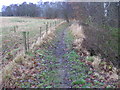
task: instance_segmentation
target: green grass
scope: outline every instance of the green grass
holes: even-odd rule
[[[53,52],[46,50],[48,49],[41,49],[34,52],[37,54],[41,54],[42,55],[43,53],[44,57],[39,57],[42,58],[41,61],[42,59],[41,66],[44,66],[48,68],[44,70],[35,75],[35,77],[39,83],[37,83],[33,81],[34,82],[30,82],[26,81],[25,83],[25,81],[21,83],[19,82],[17,83],[16,81],[16,85],[22,88],[29,88],[33,85],[35,84],[37,88],[50,88],[54,86],[51,86],[51,83],[57,83],[55,84],[59,83],[59,78],[57,77],[58,71],[56,70],[56,66],[59,66],[56,64],[52,64],[49,62],[55,63],[56,61],[56,57],[51,53]],[[28,52],[27,54],[30,56],[34,57],[35,56],[34,53]],[[51,68],[54,70],[49,70]],[[45,63],[46,62],[48,63]]]
[[[40,27],[42,27],[42,31],[46,31],[46,24],[48,21],[48,24],[52,23],[52,27],[54,26],[53,22],[57,20],[49,19],[37,19],[33,18],[21,17],[1,17],[4,23],[2,23],[2,26],[0,28],[1,32],[0,30],[0,34],[2,34],[2,39],[0,41],[2,43],[3,47],[1,47],[0,46],[0,50],[2,48],[2,51],[11,52],[11,51],[15,52],[19,51],[18,49],[14,50],[16,48],[12,47],[16,44],[20,45],[17,47],[23,47],[19,49],[22,49],[24,48],[23,34],[22,33],[23,31],[27,31],[28,32],[29,30],[29,37],[30,41],[29,39],[30,44],[31,44],[37,40],[37,39],[40,35]],[[14,30],[14,26],[18,26],[18,30],[17,28],[15,33],[13,30]],[[4,54],[6,54],[5,52]],[[58,24],[58,21],[57,22]]]
[[[74,38],[71,32],[68,30],[66,36],[65,42],[66,42],[68,48],[72,48],[72,45]]]
[[[73,85],[85,84],[87,82],[83,79],[81,79],[79,80],[73,81],[72,84]]]
[[[88,56],[87,58],[86,56],[86,60],[93,62],[94,58],[92,56]]]
[[[95,30],[97,31],[95,31],[97,36],[97,38],[95,37],[98,41],[96,41],[96,45],[97,45],[96,47],[99,51],[102,56],[102,58],[106,58],[110,60],[111,61],[112,61],[116,62],[117,58],[115,57],[119,57],[118,53],[119,53],[118,51],[119,47],[117,46],[120,46],[119,44],[119,40],[118,40],[120,36],[119,32],[120,30],[120,28],[118,27],[113,27],[109,25],[104,25],[100,24],[98,25],[93,22],[90,22],[89,17],[86,21],[88,24],[93,26],[94,27],[93,30],[94,28],[93,32]],[[98,53],[97,49],[96,52]],[[99,29],[97,30],[95,29]],[[95,43],[94,41],[93,43]],[[89,34],[88,35],[89,37]]]
[[[39,49],[34,52],[40,55],[40,58],[42,58],[42,63],[40,64],[44,66],[48,68],[44,70],[35,76],[38,78],[36,79],[42,82],[36,85],[38,86],[35,87],[42,88],[50,88],[54,86],[55,87],[59,87],[60,82],[60,78],[58,78],[59,73],[57,72],[59,72],[57,68],[58,67],[61,65],[58,63],[57,64],[57,59],[55,55],[53,55],[53,51],[48,50],[47,51],[47,46],[48,48],[50,44],[51,46],[51,43],[49,43],[45,46],[43,47],[46,47],[46,48],[42,49]],[[65,27],[61,26],[56,30],[60,30],[64,28]],[[53,83],[55,85],[50,85]],[[31,56],[31,53],[28,54]],[[42,57],[43,56],[45,57]]]
[[[89,74],[91,74],[94,72],[89,70],[89,69],[85,63],[80,61],[80,56],[73,50],[71,50],[72,46],[71,45],[74,39],[72,35],[71,35],[69,31],[67,31],[67,36],[66,34],[65,39],[67,46],[68,49],[69,47],[68,53],[67,53],[62,57],[66,58],[66,56],[69,63],[64,63],[67,65],[65,66],[70,66],[69,70],[68,71],[70,75],[69,75],[68,79],[71,80],[70,82],[72,86],[72,87],[77,88],[97,88],[101,85],[102,86],[105,84],[99,81],[98,80],[94,81],[94,86],[90,81],[89,84],[86,80],[86,78],[90,78]],[[46,69],[42,71],[35,75],[37,81],[39,81],[36,85],[37,88],[48,88],[59,87],[60,85],[60,81],[61,81],[59,77],[60,73],[59,75],[59,72],[57,68],[62,64],[56,63],[58,62],[57,59],[58,59],[53,53],[53,51],[50,51],[46,49],[48,48],[40,49],[39,49],[34,52],[41,56],[38,57],[42,59],[41,66],[45,66],[46,68]],[[37,82],[32,81],[34,82],[31,83],[27,82],[19,83],[18,85],[21,87],[25,88],[29,88]],[[64,24],[64,28],[63,26],[61,26],[57,29],[57,33],[59,33],[61,29],[64,29],[67,25],[68,24]],[[89,61],[93,61],[93,57],[88,57],[87,60]],[[30,52],[27,54],[34,57],[34,54]],[[48,46],[52,43],[50,43],[45,46],[46,47]],[[85,72],[88,71],[88,73]],[[51,67],[51,71],[50,69]]]

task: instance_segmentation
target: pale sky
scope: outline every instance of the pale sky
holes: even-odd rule
[[[108,2],[106,1],[113,2],[117,1],[118,2],[120,0],[0,0],[0,13],[3,5],[7,6],[11,4],[20,4],[24,2],[30,3],[29,2],[33,3],[37,3],[39,1],[47,2],[46,1],[52,2],[51,1],[53,2],[58,1],[71,1],[72,3],[72,1],[76,2],[83,1],[81,2],[85,1],[89,1],[89,2],[93,1],[93,2],[97,1],[97,2],[99,1],[106,2],[104,1]]]
[[[48,2],[55,1],[63,1],[61,0],[0,0],[0,12],[1,10],[3,5],[7,6],[11,4],[20,4],[24,2],[30,3],[29,2],[33,3],[37,3],[39,1],[44,1],[42,2],[50,1]]]

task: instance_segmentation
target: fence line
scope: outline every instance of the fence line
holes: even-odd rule
[[[37,30],[37,32],[40,32],[38,33],[36,33],[34,37],[32,37],[30,32],[28,31],[22,31],[22,34],[20,35],[21,32],[17,31],[18,29],[18,26],[14,26],[14,30],[16,31],[15,33],[16,35],[12,35],[13,36],[14,36],[13,39],[12,43],[10,40],[10,42],[13,47],[10,48],[8,47],[9,48],[5,47],[7,48],[3,50],[5,51],[7,49],[8,52],[4,55],[2,56],[4,56],[3,59],[3,60],[7,58],[5,57],[9,57],[9,55],[7,55],[7,53],[10,52],[12,56],[13,55],[15,56],[13,58],[19,53],[22,51],[26,52],[25,53],[29,51],[31,45],[35,42],[36,42],[37,38],[40,37],[40,40],[43,34],[48,32],[48,29],[54,27],[58,24],[64,20],[58,21],[60,20],[54,20],[56,21],[49,23],[48,21],[46,25],[46,23],[42,26],[40,26]],[[15,46],[16,48],[15,50],[14,48]],[[5,65],[7,64],[9,63],[5,63]],[[18,35],[17,37],[17,33]],[[23,46],[24,44],[24,48]],[[33,38],[30,38],[31,37]],[[13,48],[13,51],[12,49]]]

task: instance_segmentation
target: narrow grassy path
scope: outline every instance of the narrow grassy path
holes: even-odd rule
[[[114,83],[113,85],[106,81],[105,79],[101,80],[100,80],[98,75],[95,75],[96,72],[94,70],[90,70],[90,66],[85,64],[85,58],[78,55],[72,48],[72,44],[74,40],[74,39],[70,31],[67,27],[69,26],[68,24],[64,24],[57,28],[56,33],[56,38],[51,42],[46,47],[47,54],[46,54],[44,59],[46,63],[47,70],[43,71],[44,75],[42,78],[44,77],[43,83],[39,84],[42,85],[39,87],[48,88],[95,88],[110,87],[114,87]]]
[[[89,70],[82,61],[81,63],[80,60],[80,56],[73,50],[72,49],[72,43],[74,39],[71,34],[71,33],[67,27],[68,27],[68,24],[65,24],[56,29],[56,37],[53,41],[46,45],[44,52],[45,57],[42,59],[46,60],[44,62],[44,64],[47,69],[43,71],[40,73],[40,77],[42,74],[43,81],[42,79],[42,83],[39,84],[38,87],[47,88],[67,88],[78,87],[77,85],[81,84],[84,88],[86,81],[84,80],[87,76],[86,72]],[[91,85],[90,83],[89,85]]]
[[[31,88],[29,87],[36,88],[95,88],[110,87],[114,87],[114,84],[109,83],[104,79],[99,79],[99,75],[95,75],[95,71],[91,70],[90,71],[90,66],[85,63],[85,58],[78,55],[72,48],[72,44],[74,40],[74,39],[70,31],[67,27],[70,26],[66,23],[64,23],[57,28],[55,33],[56,37],[51,41],[50,40],[47,44],[43,44],[43,45],[37,49],[36,49],[34,53],[29,53],[29,55],[33,57],[30,62],[34,65],[31,67],[28,66],[23,64],[24,65],[18,66],[13,74],[15,74],[14,77],[15,78],[14,82],[16,87],[23,88]],[[20,73],[21,72],[23,73]],[[21,75],[22,74],[24,75]]]
[[[66,27],[65,29],[63,29],[59,31],[56,33],[57,37],[56,36],[56,41],[53,42],[53,44],[54,44],[56,48],[50,48],[50,51],[53,51],[54,55],[55,55],[59,65],[61,66],[58,68],[57,67],[58,75],[58,76],[60,84],[58,87],[61,88],[69,88],[70,87],[68,79],[69,76],[67,75],[69,75],[67,71],[67,69],[70,69],[68,67],[63,64],[67,62],[65,60],[67,59],[62,56],[66,53],[67,53],[66,48],[67,48],[65,42],[66,29],[67,31]]]
[[[66,58],[63,56],[67,53],[67,49],[66,51],[67,47],[65,42],[66,30],[67,32],[66,26],[67,28],[68,24],[65,24],[60,27],[58,29],[56,33],[56,37],[46,48],[50,54],[51,51],[51,58],[49,60],[51,61],[46,63],[48,69],[47,72],[47,74],[48,72],[50,77],[48,78],[44,77],[46,78],[45,82],[49,81],[49,86],[46,87],[64,88],[69,88],[71,87],[70,82],[68,78],[69,77],[68,68],[69,70],[68,66],[69,67],[68,65],[64,65],[64,63],[67,63],[67,58]],[[45,57],[44,59],[46,59]],[[54,61],[53,59],[54,57]]]

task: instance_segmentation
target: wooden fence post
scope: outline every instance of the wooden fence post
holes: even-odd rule
[[[46,34],[48,30],[48,24],[46,24]]]
[[[16,31],[16,26],[14,26],[14,34]]]
[[[50,26],[51,28],[51,24],[50,22]]]
[[[27,47],[29,51],[29,32],[27,32]]]
[[[16,25],[16,29],[18,29],[18,25]]]
[[[49,22],[47,22],[48,27],[49,29]]]
[[[40,40],[41,38],[42,27],[40,27]]]
[[[53,27],[54,25],[54,20],[53,22]]]
[[[27,53],[27,48],[26,37],[26,33],[27,32],[23,31],[23,37],[24,43],[25,53]]]
[[[56,20],[55,22],[55,27],[56,25]]]
[[[50,23],[48,21],[47,25],[48,23],[48,29],[50,27]]]

